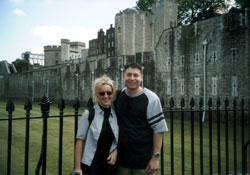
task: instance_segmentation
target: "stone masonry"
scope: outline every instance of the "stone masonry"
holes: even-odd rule
[[[44,95],[48,95],[52,102],[56,102],[61,98],[71,101],[77,97],[82,101],[86,102],[91,95],[91,87],[94,80],[104,74],[110,76],[116,83],[116,88],[121,88],[124,86],[122,77],[124,65],[130,62],[137,62],[143,65],[144,80],[142,85],[154,91],[167,102],[173,96],[178,107],[182,98],[186,98],[186,104],[193,97],[197,103],[201,97],[207,99],[211,97],[214,103],[219,96],[223,101],[226,97],[230,99],[243,97],[247,100],[250,95],[250,59],[249,55],[250,51],[249,43],[250,39],[249,26],[250,9],[246,9],[243,11],[227,14],[196,22],[192,25],[175,27],[176,23],[177,8],[173,0],[161,0],[155,6],[153,13],[149,13],[127,9],[117,14],[115,20],[115,55],[107,57],[107,53],[103,53],[89,56],[84,50],[71,49],[70,44],[66,55],[62,50],[63,44],[70,42],[64,39],[61,46],[45,46],[45,64],[50,65],[43,68],[22,73],[13,73],[0,76],[0,81],[4,82],[0,91],[0,96],[39,99]],[[161,3],[167,4],[170,9],[164,8]],[[166,21],[161,24],[160,21]]]

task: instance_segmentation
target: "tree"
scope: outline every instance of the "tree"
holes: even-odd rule
[[[212,17],[215,12],[219,10],[221,12],[227,8],[227,5],[225,4],[225,0],[177,0],[178,2],[178,23],[181,24],[189,24],[194,22],[201,18],[205,18],[209,16]]]
[[[17,70],[17,72],[23,72],[29,70],[30,64],[28,60],[26,59],[18,59],[20,58],[16,59],[13,63],[15,66]]]
[[[136,1],[136,9],[139,10],[151,12],[153,3],[157,2],[157,0],[140,0]]]
[[[247,7],[249,8],[250,6],[250,1],[248,0],[235,0],[235,1],[237,5],[238,6],[242,8],[243,9]]]

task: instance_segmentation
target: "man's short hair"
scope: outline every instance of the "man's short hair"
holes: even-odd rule
[[[140,74],[143,74],[142,70],[142,66],[140,64],[133,62],[131,63],[127,63],[129,64],[125,65],[124,69],[124,73],[128,68],[137,69],[142,73]]]

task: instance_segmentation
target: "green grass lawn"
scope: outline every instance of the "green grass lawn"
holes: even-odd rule
[[[181,124],[180,120],[174,120],[174,174],[182,174],[182,170],[181,161],[182,161],[181,154]],[[185,121],[184,126],[185,129],[184,134],[185,135],[184,140],[184,145],[185,151],[184,157],[185,161],[185,174],[192,174],[191,171],[191,121]],[[208,122],[203,122],[203,160],[204,174],[209,174],[210,163],[209,162],[209,139]],[[199,123],[195,121],[194,126],[194,146],[195,174],[200,174],[200,138]],[[213,122],[212,138],[213,136],[212,143],[212,152],[213,172],[215,175],[218,171],[218,165],[217,128],[217,124]],[[170,131],[164,136],[164,156],[165,154],[164,163],[164,170],[165,174],[171,174],[170,157],[171,154],[170,149]],[[226,161],[225,156],[226,158],[225,147],[225,127],[223,123],[221,126],[220,147],[221,145],[221,170],[222,174],[225,174],[226,168]],[[232,172],[234,171],[234,162],[233,145],[234,147],[233,138],[233,127],[231,124],[229,127],[229,171]],[[237,133],[237,142],[236,140],[237,148],[237,169],[240,171],[242,168],[242,161],[241,156],[242,158],[241,135],[241,129],[238,124]],[[245,134],[245,140],[250,138]],[[168,124],[171,123],[167,119]],[[248,164],[248,171],[249,169],[249,162]],[[249,155],[248,157],[248,163],[249,161]],[[244,131],[248,132],[247,129]]]
[[[24,174],[25,135],[25,120],[14,120],[13,123],[12,150],[12,166],[11,170],[12,174]],[[47,174],[58,174],[58,160],[59,126],[59,118],[50,118],[48,121],[47,160]],[[63,174],[68,174],[73,170],[74,144],[74,118],[68,117],[64,119],[63,142]],[[39,159],[41,147],[42,127],[43,122],[42,119],[32,119],[30,122],[30,138],[29,161],[29,174],[34,174]],[[0,174],[7,174],[7,158],[8,126],[8,121],[0,121]],[[174,174],[182,174],[181,165],[181,124],[179,119],[174,119]],[[191,174],[191,142],[190,129],[191,123],[187,117],[184,124],[185,132],[185,174]],[[209,174],[209,141],[208,122],[203,122],[203,148],[204,174]],[[194,124],[194,130],[195,136],[194,140],[195,156],[195,174],[199,174],[200,162],[199,129],[199,124],[196,120]],[[164,134],[164,168],[165,174],[171,174],[170,165],[170,132]],[[217,132],[216,123],[213,123],[213,172],[217,173]],[[225,172],[225,127],[223,123],[221,126],[221,166],[222,172]],[[234,158],[233,151],[233,127],[230,123],[229,130],[229,151],[230,171],[233,171],[234,166],[233,165]],[[237,125],[237,169],[241,170],[242,165],[241,158],[241,130],[240,125]],[[15,103],[15,110],[13,116],[26,116],[23,107],[25,102],[16,100]],[[31,112],[31,116],[41,116],[40,107],[37,103],[33,103],[33,108]],[[6,101],[0,100],[0,117],[7,117],[7,112],[5,111]],[[56,104],[52,104],[50,115],[58,115],[59,112]],[[64,114],[73,114],[72,106],[67,106]],[[170,125],[169,117],[167,117],[167,122],[170,131]],[[85,110],[81,107],[78,113],[82,113]],[[249,137],[246,133],[245,140],[249,138]]]
[[[12,155],[11,162],[12,160],[11,170],[12,174],[24,174],[24,165],[25,143],[25,127],[26,125],[25,120],[13,120],[12,151]],[[47,174],[58,174],[58,156],[59,134],[59,118],[52,118],[48,120],[48,128],[47,151]],[[74,147],[74,117],[64,117],[63,144],[63,174],[69,174],[73,170]],[[35,170],[40,156],[41,147],[42,131],[43,123],[42,119],[30,119],[30,138],[29,161],[29,174],[35,174]],[[8,121],[0,121],[0,174],[7,174],[7,154],[8,132]],[[15,110],[12,117],[19,116],[25,116],[24,109],[23,111],[24,102],[20,101],[15,101]],[[33,103],[33,108],[31,112],[31,116],[41,116],[40,107],[37,103]],[[7,117],[6,110],[5,112],[6,102],[0,101],[0,117]],[[59,112],[56,104],[51,104],[51,110],[50,115],[58,115]],[[72,106],[66,106],[64,114],[73,114],[73,110]],[[85,109],[80,108],[78,113],[82,113]]]

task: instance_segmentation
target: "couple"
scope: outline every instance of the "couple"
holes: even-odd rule
[[[115,88],[112,80],[108,77],[104,76],[95,80],[93,87],[94,98],[97,103],[94,107],[95,111],[94,118],[89,127],[89,122],[88,118],[89,112],[87,109],[83,114],[78,127],[75,158],[75,171],[82,175],[86,174],[91,175],[110,175],[110,168],[114,167],[117,159],[117,175],[152,175],[158,171],[159,167],[159,154],[162,144],[163,132],[167,132],[167,127],[162,110],[161,104],[157,95],[148,89],[141,86],[141,83],[143,79],[142,66],[136,63],[131,63],[125,66],[123,76],[126,86],[119,95],[114,104],[116,113],[114,111],[111,106],[111,102],[115,95]],[[118,133],[119,135],[119,143],[118,140]]]

